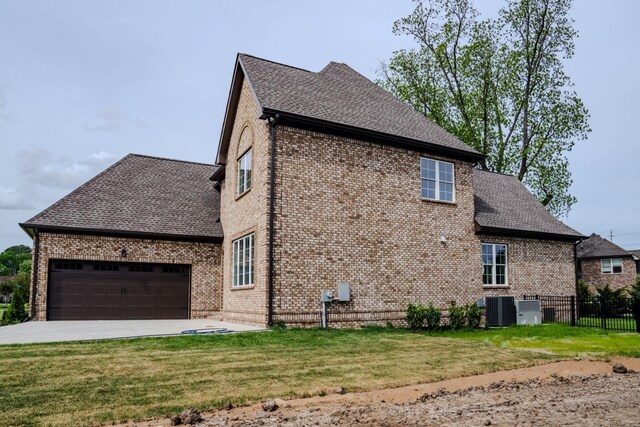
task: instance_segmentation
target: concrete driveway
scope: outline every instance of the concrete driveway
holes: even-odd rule
[[[0,327],[0,344],[17,344],[70,341],[81,341],[107,339],[179,335],[186,333],[195,334],[215,334],[262,330],[254,326],[213,320],[205,319],[195,319],[191,320],[116,320],[94,321],[69,321],[27,322],[22,324]]]

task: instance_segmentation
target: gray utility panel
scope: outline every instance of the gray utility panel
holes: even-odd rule
[[[515,300],[517,316],[517,325],[536,325],[541,324],[542,319],[541,312],[541,300]]]

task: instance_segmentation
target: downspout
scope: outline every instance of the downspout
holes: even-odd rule
[[[269,213],[269,256],[268,279],[268,327],[273,326],[273,315],[274,279],[274,238],[275,232],[274,228],[275,204],[275,178],[276,174],[275,170],[276,164],[276,127],[280,116],[277,114],[269,118],[269,123],[271,127],[270,169],[270,190]]]
[[[582,238],[574,243],[574,249],[573,247],[574,257],[574,267],[575,283],[575,287],[576,297],[578,296],[579,282],[578,273],[579,271],[578,264],[577,249],[578,245],[582,243]]]
[[[37,285],[38,272],[39,256],[39,232],[37,228],[34,228],[34,255],[32,271],[32,286],[30,298],[31,299],[30,314],[30,318],[34,320],[36,313]]]

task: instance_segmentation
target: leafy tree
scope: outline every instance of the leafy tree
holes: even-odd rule
[[[566,153],[572,149],[576,141],[585,139],[590,129],[588,123],[589,114],[582,101],[572,89],[572,82],[564,70],[563,61],[572,57],[577,33],[569,16],[572,0],[508,0],[495,19],[481,19],[469,0],[434,0],[428,3],[421,0],[415,0],[416,8],[410,15],[395,21],[393,29],[394,34],[411,36],[417,44],[416,48],[396,51],[388,63],[382,63],[379,83],[388,90],[436,123],[488,157],[479,166],[484,169],[512,174],[525,183],[544,205],[555,215],[567,214],[576,199],[568,192],[572,182]]]
[[[18,246],[13,246],[0,253],[0,276],[17,276],[21,268],[21,264],[28,261],[30,266],[31,260],[31,250],[28,246],[22,245],[16,245]]]
[[[23,322],[28,316],[25,306],[28,301],[27,287],[16,283],[13,293],[11,302],[2,316],[0,320],[0,324],[10,324]]]
[[[631,297],[640,300],[640,274],[638,277],[637,275],[635,282],[630,286],[630,290],[628,292]]]

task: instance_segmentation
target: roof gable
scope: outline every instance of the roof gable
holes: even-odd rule
[[[475,219],[482,232],[511,232],[524,235],[553,237],[576,241],[583,236],[554,217],[549,212],[524,185],[514,176],[474,169],[474,185]]]
[[[365,137],[376,136],[388,144],[405,142],[415,149],[426,151],[443,151],[455,157],[478,160],[484,156],[432,122],[421,114],[345,64],[331,62],[319,72],[313,72],[244,54],[238,54],[218,153],[218,163],[226,163],[225,151],[227,147],[242,80],[246,78],[249,82],[259,107],[258,117],[264,117],[278,114],[284,120],[299,124],[314,125]]]
[[[131,154],[125,157],[22,225],[23,228],[34,228],[85,231],[125,234],[149,234],[220,240],[223,234],[219,218],[220,195],[209,178],[217,166]]]
[[[577,254],[578,258],[592,258],[615,257],[631,257],[632,254],[614,243],[601,237],[600,235],[593,233],[589,238],[582,241],[577,248]]]

